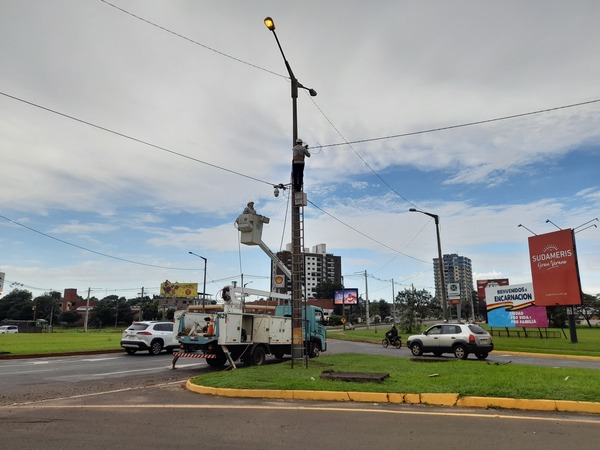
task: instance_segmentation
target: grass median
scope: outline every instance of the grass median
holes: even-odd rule
[[[357,392],[412,393],[457,393],[462,396],[471,396],[600,402],[600,370],[590,369],[553,368],[491,363],[486,361],[448,359],[442,362],[432,358],[400,358],[384,356],[351,354],[331,355],[322,354],[319,358],[309,360],[307,368],[304,362],[295,361],[295,367],[291,369],[291,361],[263,366],[244,368],[240,370],[222,370],[194,377],[192,382],[199,385],[222,388],[280,390],[303,390]],[[322,372],[329,370],[344,372],[388,373],[390,377],[381,382],[351,382],[330,380],[321,378]]]

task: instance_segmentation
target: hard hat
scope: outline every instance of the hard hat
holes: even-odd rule
[[[298,138],[296,141],[297,144],[302,144],[303,140],[302,142],[302,139]]]

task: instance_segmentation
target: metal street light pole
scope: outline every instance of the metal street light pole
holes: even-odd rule
[[[206,285],[206,278],[207,262],[207,258],[204,257],[194,253],[194,252],[189,251],[188,253],[198,257],[204,260],[204,272],[203,291],[203,295],[202,304],[203,308],[205,307]]]
[[[294,359],[302,357],[303,349],[302,316],[302,301],[303,299],[302,278],[304,263],[302,248],[301,207],[303,203],[302,186],[299,192],[297,192],[293,182],[292,185],[292,215],[291,219],[292,235],[292,368],[294,363]],[[297,106],[298,89],[302,88],[307,90],[312,97],[318,95],[314,89],[307,88],[301,84],[295,76],[286,58],[275,30],[275,25],[271,16],[264,19],[265,26],[272,32],[282,56],[291,81],[292,115],[292,148],[295,144],[298,137]]]
[[[441,287],[441,296],[443,312],[443,317],[445,322],[448,322],[448,317],[447,298],[442,255],[440,235],[439,224],[439,217],[438,215],[419,210],[415,208],[410,208],[409,211],[412,212],[418,212],[426,215],[433,218],[435,222],[436,228],[437,241],[438,255],[438,263],[440,279]]]

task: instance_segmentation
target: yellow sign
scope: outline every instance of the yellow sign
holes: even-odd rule
[[[177,283],[179,282],[172,283],[167,280],[163,283],[161,283],[160,291],[161,297],[174,298],[198,298],[198,283]]]

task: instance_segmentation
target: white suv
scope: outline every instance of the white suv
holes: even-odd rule
[[[13,325],[7,325],[5,326],[0,326],[0,334],[14,333],[18,333],[18,327]]]
[[[410,336],[407,341],[407,346],[411,351],[414,356],[419,356],[425,353],[432,352],[435,356],[439,356],[445,353],[453,353],[457,359],[466,359],[470,353],[474,353],[478,359],[484,360],[494,348],[491,335],[484,329],[478,325],[474,324],[454,323],[445,323],[433,325],[421,334]]]
[[[151,355],[157,355],[164,349],[168,351],[173,351],[179,347],[179,343],[173,331],[174,326],[173,322],[156,321],[144,321],[140,322],[133,322],[123,333],[120,345],[125,349],[128,354],[133,355],[139,350],[148,350]]]

